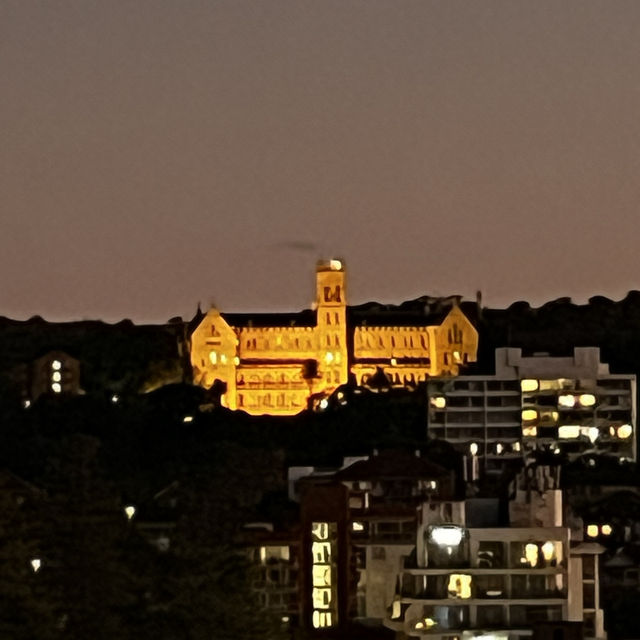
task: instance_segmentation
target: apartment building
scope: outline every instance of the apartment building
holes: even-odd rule
[[[428,429],[429,437],[445,439],[470,458],[469,477],[485,472],[498,471],[510,462],[518,461],[535,449],[568,454],[570,458],[588,452],[611,455],[632,460],[636,458],[636,376],[631,374],[611,374],[607,365],[601,362],[599,348],[575,348],[573,356],[564,358],[541,355],[524,357],[519,349],[503,348],[495,350],[495,375],[446,377],[430,380],[428,384],[429,419]]]

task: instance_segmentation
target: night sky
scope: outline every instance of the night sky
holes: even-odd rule
[[[214,0],[0,0],[0,315],[23,319],[37,313],[50,320],[93,318],[161,322],[174,315],[192,316],[198,302],[228,311],[302,309],[312,302],[314,262],[320,257],[343,256],[348,265],[348,302],[397,302],[422,295],[474,294],[480,288],[488,306],[503,306],[522,298],[537,304],[564,295],[580,301],[599,293],[616,299],[640,285],[637,224],[640,216],[640,2],[571,0],[492,1]]]

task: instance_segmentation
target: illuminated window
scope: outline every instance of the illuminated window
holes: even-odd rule
[[[52,375],[52,380],[55,382],[60,382],[61,380],[61,373],[58,371],[54,371]]]
[[[558,437],[562,439],[574,439],[579,437],[581,433],[581,429],[580,426],[574,425],[565,425],[558,428]]]
[[[51,368],[55,371],[59,371],[61,369],[62,365],[61,361],[57,360],[53,360],[51,364]]]
[[[592,394],[583,394],[579,396],[579,404],[584,407],[593,407],[596,403],[596,397]]]
[[[523,436],[529,437],[533,437],[537,436],[537,427],[533,426],[529,427],[523,427],[522,432]]]
[[[446,398],[443,396],[435,396],[430,399],[430,402],[431,406],[436,407],[434,408],[442,409],[446,408]]]
[[[430,533],[430,537],[433,542],[439,546],[446,547],[456,547],[462,542],[463,532],[462,528],[454,526],[434,526]]]
[[[333,626],[336,622],[337,608],[337,593],[333,578],[335,570],[335,559],[336,553],[334,540],[337,532],[337,527],[336,523],[314,522],[311,527],[311,533],[312,577],[313,587],[311,596],[313,609],[312,617],[313,627],[318,628]]]
[[[225,354],[221,354],[220,358],[221,364],[226,364],[227,362],[227,356]]]
[[[237,356],[233,359],[234,365],[238,366],[240,363],[240,358]]]
[[[573,408],[575,405],[575,396],[568,394],[563,394],[558,397],[558,406],[566,408]]]
[[[589,537],[597,537],[598,535],[599,530],[598,526],[599,525],[591,524],[587,526],[587,530],[586,530],[588,538]]]
[[[516,452],[520,452],[521,448],[520,442],[514,442],[512,446],[513,451]]]
[[[466,599],[471,598],[471,576],[463,574],[452,574],[449,579],[448,588],[448,596],[455,598]]]
[[[525,559],[529,566],[534,567],[538,564],[538,545],[531,543],[525,545]]]
[[[539,385],[537,380],[531,379],[525,379],[521,381],[521,390],[524,392],[532,392],[538,390]]]
[[[454,351],[453,354],[454,361],[457,363],[459,363],[462,361],[461,356],[459,351]]]
[[[428,617],[423,620],[416,623],[414,627],[416,630],[421,629],[429,629],[433,627],[437,624],[437,622],[431,618],[428,618]]]
[[[364,531],[364,525],[360,522],[354,521],[352,524],[352,531],[356,532],[360,532]]]
[[[629,438],[632,434],[632,429],[631,425],[627,424],[625,424],[618,427],[617,432],[617,436],[622,439],[624,439]]]
[[[334,361],[334,357],[333,353],[329,352],[326,352],[325,355],[325,363],[329,364]]]
[[[331,612],[325,611],[314,610],[313,612],[312,621],[314,628],[319,628],[330,627],[333,625]]]
[[[607,536],[611,535],[612,531],[612,527],[607,524],[605,524],[601,526],[601,531],[602,535]]]
[[[503,445],[501,443],[497,443],[496,446],[496,452],[498,455],[502,453],[504,449]]]
[[[542,545],[541,549],[544,559],[548,562],[554,559],[556,554],[555,553],[555,545],[552,541],[547,541]]]
[[[56,382],[54,382],[51,386],[52,391],[55,393],[61,393],[62,389],[60,384]]]
[[[526,422],[532,421],[537,419],[538,417],[538,413],[536,410],[532,409],[524,409],[522,412],[522,420]]]
[[[477,443],[471,443],[469,447],[470,452],[472,456],[474,456],[478,453],[479,447]]]
[[[209,354],[209,358],[212,365],[217,365],[217,354],[215,351],[211,351]]]

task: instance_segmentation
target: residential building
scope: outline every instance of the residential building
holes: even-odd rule
[[[520,349],[502,348],[495,351],[495,374],[486,376],[463,376],[432,379],[428,383],[429,417],[428,436],[446,440],[471,458],[469,475],[500,470],[511,461],[519,461],[531,450],[544,450],[576,456],[586,452],[603,453],[636,460],[636,376],[631,374],[611,374],[607,365],[601,362],[599,348],[575,348],[572,357],[561,358],[545,355],[523,356]]]

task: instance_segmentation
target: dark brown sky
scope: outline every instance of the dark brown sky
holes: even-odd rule
[[[616,298],[640,284],[637,229],[640,211],[640,2],[572,0],[491,1],[263,0],[0,0],[0,315],[22,318],[38,313],[49,319],[101,318],[159,322],[215,301],[223,310],[297,310],[311,302],[314,262],[320,256],[344,255],[349,267],[349,301],[399,301],[420,295],[484,292],[485,302],[496,307],[525,297],[537,303],[566,294],[580,300],[597,293]]]

